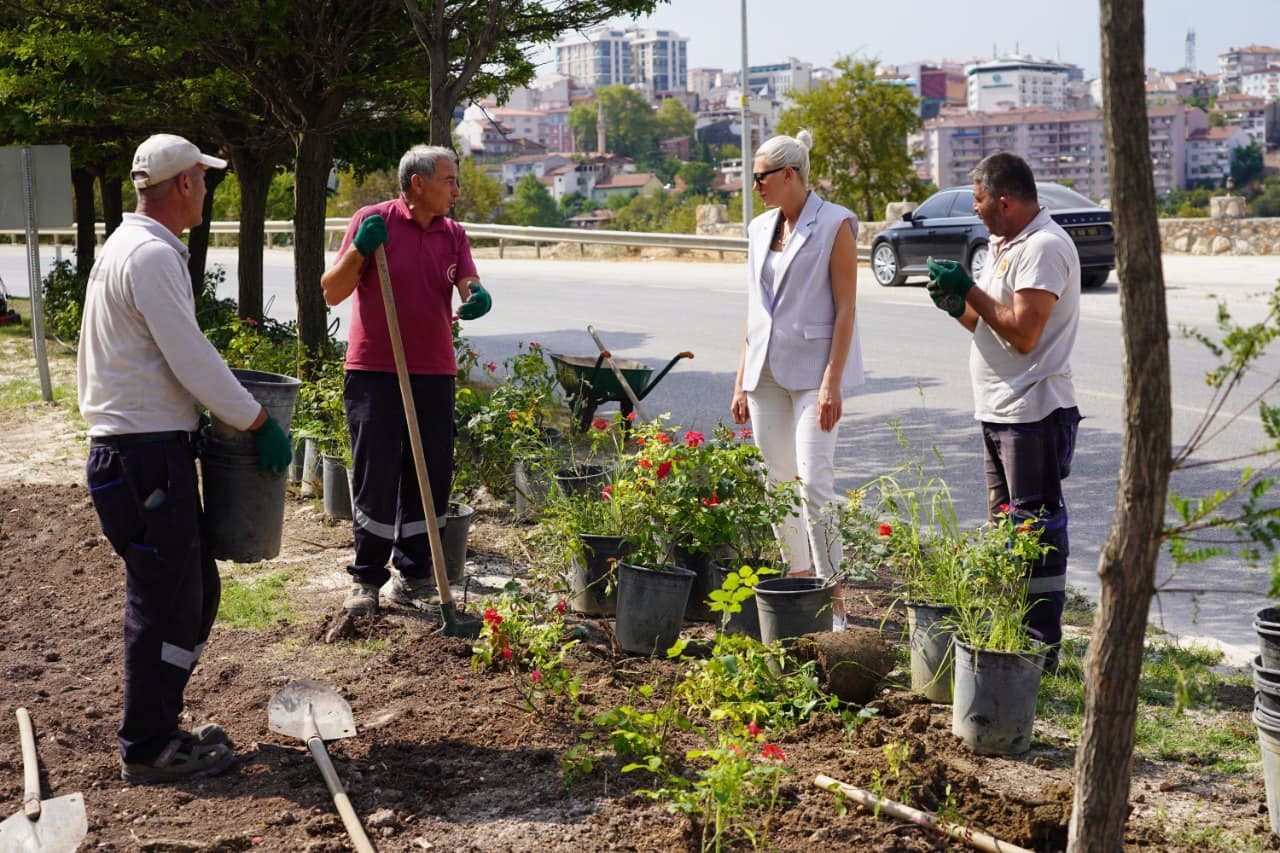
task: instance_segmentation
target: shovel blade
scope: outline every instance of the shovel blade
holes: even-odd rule
[[[76,850],[87,833],[87,818],[83,796],[78,793],[41,801],[41,811],[39,821],[30,821],[23,812],[16,813],[0,824],[0,851],[8,853],[63,853]]]
[[[312,681],[298,681],[281,688],[268,703],[268,719],[269,729],[276,733],[305,740],[310,736],[308,708],[314,716],[315,726],[324,741],[356,736],[356,729],[350,705],[335,691]]]

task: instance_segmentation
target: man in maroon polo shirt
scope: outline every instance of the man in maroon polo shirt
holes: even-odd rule
[[[354,583],[343,607],[354,616],[376,612],[380,589],[392,576],[386,565],[389,557],[399,572],[388,595],[401,603],[429,600],[435,593],[425,518],[408,436],[376,264],[371,254],[384,243],[434,502],[434,524],[444,527],[452,476],[454,380],[456,369],[451,330],[453,290],[463,301],[456,314],[467,321],[488,312],[491,298],[480,284],[464,230],[447,215],[460,194],[455,153],[441,146],[415,146],[401,157],[398,176],[402,193],[398,198],[360,209],[351,219],[336,263],[321,277],[326,303],[335,306],[354,293],[355,301],[345,363],[344,400],[353,447],[355,561],[348,567]]]

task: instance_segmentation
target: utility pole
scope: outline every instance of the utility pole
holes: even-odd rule
[[[747,0],[741,0],[741,19],[742,63],[740,87],[742,101],[741,106],[741,121],[742,125],[741,140],[742,168],[741,172],[743,223],[743,232],[746,237],[747,228],[752,218],[753,198],[752,200],[753,185],[750,178],[753,158],[751,142],[748,49],[747,10]]]

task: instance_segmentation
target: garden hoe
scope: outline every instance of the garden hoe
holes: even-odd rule
[[[82,793],[77,793],[46,800],[40,800],[39,770],[34,733],[30,715],[25,707],[19,707],[17,712],[24,769],[24,809],[8,818],[0,825],[0,850],[4,853],[33,853],[53,851],[60,853],[76,850],[87,833],[87,817]]]
[[[268,703],[268,722],[270,731],[303,740],[314,758],[355,848],[360,853],[374,853],[374,849],[340,781],[326,750],[324,741],[355,736],[356,730],[350,705],[338,694],[329,688],[311,681],[298,681],[281,688]]]
[[[482,624],[479,620],[460,618],[456,611],[447,575],[446,562],[439,529],[435,523],[434,501],[428,477],[422,443],[393,296],[384,247],[380,245],[375,251],[376,260],[408,432],[427,526],[433,572],[441,600],[442,632],[445,636],[471,638],[478,637]]]

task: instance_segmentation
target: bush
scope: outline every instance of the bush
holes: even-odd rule
[[[78,275],[72,262],[64,260],[56,263],[42,283],[44,299],[44,318],[46,334],[71,344],[78,342],[88,276]]]

